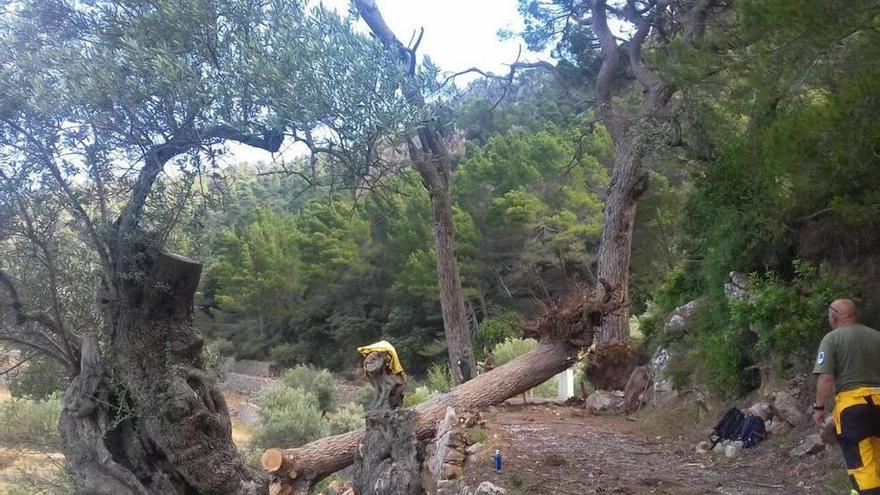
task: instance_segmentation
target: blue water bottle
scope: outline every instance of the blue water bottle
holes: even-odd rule
[[[502,456],[499,449],[498,451],[496,448],[495,454],[493,456],[494,466],[494,470],[496,473],[501,471],[502,467]]]

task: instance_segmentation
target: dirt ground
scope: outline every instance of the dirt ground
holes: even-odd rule
[[[769,439],[757,448],[744,451],[741,457],[733,460],[697,454],[695,448],[712,422],[707,416],[703,421],[683,411],[680,424],[683,434],[658,434],[659,423],[671,420],[669,415],[645,414],[634,420],[621,416],[596,416],[575,405],[518,405],[494,406],[483,413],[487,422],[485,428],[473,434],[478,439],[484,439],[476,457],[466,468],[465,479],[472,486],[487,479],[514,494],[675,494],[679,495],[712,494],[734,495],[805,494],[847,494],[843,464],[836,449],[797,461],[786,454],[803,436],[795,432],[783,438]],[[491,457],[497,447],[502,452],[503,466],[501,473],[493,473]],[[667,433],[675,428],[661,427]]]

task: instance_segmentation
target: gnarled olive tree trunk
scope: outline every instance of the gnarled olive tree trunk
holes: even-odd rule
[[[70,469],[85,493],[122,495],[235,494],[256,493],[259,478],[245,467],[232,441],[230,421],[225,401],[204,370],[202,337],[193,323],[193,299],[202,267],[192,260],[140,244],[124,257],[115,281],[115,296],[102,300],[109,332],[106,357],[102,358],[96,339],[87,340],[83,345],[82,371],[66,390],[60,429]]]

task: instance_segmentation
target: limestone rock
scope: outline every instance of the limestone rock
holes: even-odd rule
[[[653,394],[651,398],[652,405],[663,405],[676,397],[677,393],[674,389],[672,378],[668,368],[671,360],[671,356],[666,348],[659,348],[655,353],[651,361],[651,375],[653,379]]]
[[[482,446],[484,444],[480,443],[476,443],[474,444],[469,446],[466,450],[467,454],[470,456],[476,455],[479,450]]]
[[[805,438],[802,442],[788,453],[792,457],[802,457],[808,455],[817,454],[824,451],[826,447],[825,443],[822,440],[820,434],[814,433]]]
[[[461,480],[438,480],[436,488],[436,495],[458,495],[461,493],[467,493],[466,491],[462,491],[461,486]]]
[[[753,405],[745,411],[749,414],[760,417],[765,422],[773,418],[773,411],[769,403],[765,402],[760,402]]]
[[[637,409],[642,402],[645,395],[649,388],[653,385],[650,378],[650,368],[647,366],[638,366],[632,372],[627,382],[624,392],[624,410],[631,411]]]
[[[749,298],[748,289],[748,276],[745,274],[737,272],[730,272],[729,275],[731,282],[724,284],[724,293],[728,300],[736,300],[744,302],[748,302]]]
[[[687,322],[695,312],[698,306],[698,300],[693,300],[684,305],[675,308],[666,321],[664,325],[664,330],[666,335],[674,337],[681,336],[684,332],[686,328]]]
[[[618,399],[611,393],[604,391],[598,390],[588,396],[585,401],[585,408],[589,411],[594,413],[607,412],[613,409]]]
[[[506,495],[507,491],[503,488],[499,487],[488,481],[483,481],[477,488],[473,493],[473,495]]]
[[[778,392],[772,398],[771,407],[775,415],[797,428],[806,425],[809,419],[803,411],[799,402],[791,393],[785,392]]]
[[[780,418],[775,418],[767,423],[766,429],[769,434],[776,435],[784,435],[792,431],[792,426],[785,421]]]
[[[441,475],[442,479],[450,480],[457,479],[461,478],[463,474],[463,468],[461,465],[457,465],[449,463],[444,463],[441,470]]]
[[[743,442],[739,441],[735,441],[725,446],[724,453],[727,458],[735,458],[739,456],[742,450],[743,446]]]
[[[823,442],[827,445],[834,445],[838,443],[836,428],[833,419],[833,418],[830,414],[826,419],[826,420],[820,432],[820,436]]]

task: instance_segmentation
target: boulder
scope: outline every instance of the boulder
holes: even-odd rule
[[[655,405],[663,405],[676,397],[677,393],[674,389],[673,382],[669,370],[669,365],[671,357],[667,349],[660,347],[655,353],[650,364],[650,371],[653,382],[651,403]]]
[[[637,409],[642,402],[648,389],[653,386],[650,376],[650,366],[639,366],[633,370],[627,382],[624,392],[624,402],[623,406],[625,411],[632,411]]]
[[[507,491],[503,488],[499,487],[488,481],[483,481],[477,488],[473,493],[473,495],[506,495]]]
[[[766,422],[772,419],[774,415],[769,403],[765,402],[760,402],[754,404],[746,410],[747,414],[759,417]]]
[[[466,491],[462,491],[461,486],[461,480],[438,480],[436,487],[435,495],[458,495],[461,493],[470,493]]]
[[[724,293],[728,300],[735,300],[743,302],[748,302],[749,298],[748,289],[748,275],[738,272],[730,272],[729,275],[731,281],[724,284]]]
[[[820,432],[820,436],[823,441],[826,445],[834,445],[838,443],[836,428],[834,423],[833,418],[830,414],[826,419],[826,420]]]
[[[775,418],[774,420],[768,421],[766,425],[766,429],[769,434],[778,436],[787,434],[792,431],[792,426],[785,421],[780,418]]]
[[[793,394],[786,392],[778,392],[771,397],[771,408],[775,416],[780,418],[797,428],[808,424],[809,420],[808,416],[804,412],[797,398]]]
[[[451,480],[461,478],[463,474],[463,467],[459,465],[444,463],[441,472],[441,479]]]
[[[448,479],[443,472],[446,459],[453,447],[449,445],[454,442],[454,438],[458,420],[454,408],[448,406],[444,419],[440,421],[437,427],[434,440],[429,447],[429,455],[426,463],[429,473],[433,476],[435,480]]]
[[[482,446],[484,444],[480,443],[476,443],[474,444],[469,446],[466,450],[467,454],[470,456],[476,455],[478,451]]]
[[[817,454],[825,450],[826,446],[818,432],[810,435],[800,442],[801,443],[789,452],[790,457],[804,457],[802,456]]]
[[[684,333],[688,321],[694,314],[698,306],[698,302],[696,299],[674,309],[664,324],[664,332],[667,336],[678,337]]]
[[[611,411],[615,406],[618,400],[612,393],[606,391],[598,390],[586,397],[586,399],[584,403],[587,410],[594,413],[598,413]]]
[[[725,446],[724,453],[727,458],[735,458],[739,456],[743,448],[743,442],[739,441],[734,441]]]

